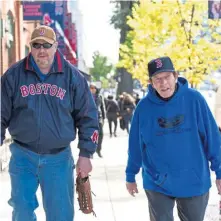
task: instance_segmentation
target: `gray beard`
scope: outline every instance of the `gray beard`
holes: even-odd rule
[[[48,65],[49,63],[50,62],[46,60],[42,61],[39,59],[37,59],[37,63],[41,65]]]

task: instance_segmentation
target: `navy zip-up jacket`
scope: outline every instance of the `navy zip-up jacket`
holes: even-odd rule
[[[5,137],[5,130],[8,128],[13,140],[22,146],[40,154],[47,154],[59,152],[59,150],[69,146],[71,141],[75,140],[76,134],[76,129],[78,129],[79,142],[78,147],[80,150],[80,156],[89,157],[95,152],[97,144],[98,118],[97,109],[86,80],[80,72],[72,65],[63,58],[58,50],[55,55],[55,60],[49,73],[43,82],[35,71],[31,62],[31,54],[11,67],[1,78],[1,145]]]

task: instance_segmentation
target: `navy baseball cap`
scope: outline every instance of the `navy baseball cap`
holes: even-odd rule
[[[175,72],[175,70],[172,62],[170,58],[166,56],[165,57],[161,57],[151,60],[148,64],[148,68],[149,76],[150,78],[159,73],[166,72]]]

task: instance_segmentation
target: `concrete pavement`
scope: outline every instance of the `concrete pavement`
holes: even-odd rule
[[[127,192],[125,186],[125,176],[124,171],[127,158],[127,143],[128,137],[125,131],[118,130],[118,138],[109,138],[107,124],[107,122],[105,122],[104,132],[105,130],[102,155],[103,153],[103,158],[99,158],[95,153],[93,161],[93,171],[91,175],[91,187],[96,196],[97,197],[93,197],[94,207],[97,216],[96,218],[92,215],[84,215],[77,209],[79,208],[75,195],[75,221],[125,221],[130,220],[145,221],[149,221],[148,212],[148,205],[146,197],[142,188],[142,182],[140,174],[137,177],[139,193],[135,198],[131,197]],[[11,208],[8,206],[7,201],[10,195],[10,180],[7,171],[0,174],[0,221],[11,221]],[[211,191],[209,203],[206,214],[205,221],[218,221],[218,209],[219,197],[218,197],[214,182],[214,174],[213,176],[213,187]],[[39,207],[36,211],[37,216],[39,221],[45,221],[44,211],[43,211],[40,191],[38,190]],[[76,147],[76,142],[73,142],[72,148],[75,159],[77,159],[78,151]],[[174,210],[175,221],[178,221],[176,210]]]

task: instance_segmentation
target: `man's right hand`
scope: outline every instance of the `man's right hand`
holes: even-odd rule
[[[131,196],[135,197],[135,193],[138,193],[137,185],[136,182],[132,183],[126,182],[126,187],[130,195],[133,195]]]
[[[92,170],[92,165],[90,159],[90,158],[79,156],[76,166],[76,171],[78,176],[80,173],[82,178],[89,176],[88,175]]]

